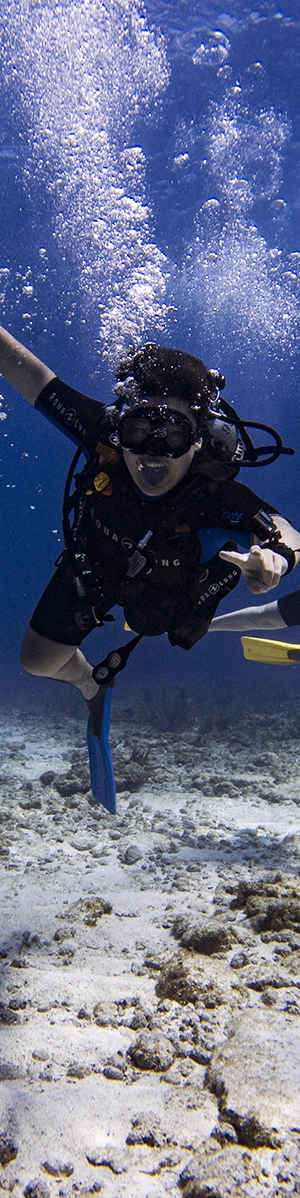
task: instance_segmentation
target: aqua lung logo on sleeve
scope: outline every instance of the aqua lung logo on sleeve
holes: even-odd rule
[[[65,424],[69,427],[73,425],[76,418],[76,410],[71,408],[66,411],[64,418]]]
[[[65,411],[64,418],[64,422],[67,427],[73,429],[78,434],[85,436],[86,431],[82,423],[78,419],[77,414],[75,409],[70,408]]]
[[[66,405],[60,401],[55,391],[53,391],[49,397],[49,402],[54,413],[58,419],[63,420],[64,424],[69,428],[73,428],[76,433],[80,436],[86,436],[86,429],[78,418],[75,408],[70,408],[66,409]]]

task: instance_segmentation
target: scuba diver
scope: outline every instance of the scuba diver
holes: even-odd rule
[[[147,344],[120,363],[112,405],[85,396],[66,383],[4,330],[0,328],[0,369],[5,378],[78,446],[68,474],[63,509],[64,553],[32,616],[22,649],[22,664],[28,672],[72,684],[81,691],[89,709],[88,742],[93,797],[113,813],[115,809],[115,789],[109,743],[109,717],[114,679],[141,638],[167,633],[171,645],[190,650],[208,631],[220,600],[234,589],[242,574],[253,595],[271,590],[299,562],[300,534],[267,502],[235,479],[241,465],[266,464],[287,451],[278,433],[266,426],[242,421],[220,393],[226,382],[219,370],[209,370],[200,359],[180,350]],[[105,625],[115,604],[122,607],[127,625],[135,634],[128,644],[112,651],[94,668],[86,659],[79,646],[92,629]],[[275,443],[256,449],[247,430],[251,426],[269,431]],[[85,466],[78,474],[75,469],[82,451],[85,456]]]

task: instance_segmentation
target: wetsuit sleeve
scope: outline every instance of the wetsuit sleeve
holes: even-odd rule
[[[108,425],[107,408],[105,404],[87,396],[55,377],[42,390],[35,403],[35,408],[45,415],[47,419],[63,432],[67,437],[78,445],[82,443],[91,451],[100,440],[106,442],[108,438]]]
[[[198,525],[198,535],[202,545],[202,559],[203,563],[211,556],[211,552],[219,552],[222,548],[222,534],[233,537],[238,546],[248,550],[253,543],[272,550],[275,555],[285,559],[284,573],[289,573],[300,560],[300,535],[286,519],[280,515],[274,504],[267,501],[242,484],[232,481],[227,481],[213,494],[200,500],[202,508]],[[245,533],[249,540],[245,540]],[[272,585],[278,585],[274,581]]]
[[[276,602],[281,616],[287,626],[294,626],[300,624],[300,590],[298,590],[282,597]]]
[[[219,512],[218,525],[225,527],[235,529],[237,533],[239,529],[246,531],[251,530],[251,523],[254,516],[260,512],[264,512],[268,515],[275,514],[279,514],[278,510],[274,504],[257,495],[255,492],[243,484],[235,481],[231,481],[222,486],[218,491],[215,502]]]

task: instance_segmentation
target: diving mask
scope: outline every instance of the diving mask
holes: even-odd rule
[[[120,419],[118,427],[118,433],[119,441],[123,449],[127,449],[139,455],[147,455],[153,457],[167,457],[176,459],[187,453],[197,438],[197,433],[188,417],[177,410],[171,408],[166,404],[151,407],[148,402],[135,405],[133,409],[125,412]]]

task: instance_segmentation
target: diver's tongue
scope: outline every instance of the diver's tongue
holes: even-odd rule
[[[168,471],[168,467],[163,465],[158,467],[143,465],[141,471],[141,478],[144,483],[148,486],[152,487],[156,487],[160,485],[165,479],[167,475]]]

